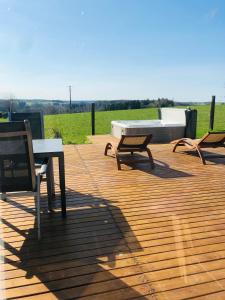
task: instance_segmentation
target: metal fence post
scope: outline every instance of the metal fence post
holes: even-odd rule
[[[217,97],[213,96],[212,97],[210,112],[210,122],[209,126],[210,130],[213,130],[214,126],[214,122],[215,108],[215,98]]]
[[[91,119],[92,131],[92,135],[95,135],[95,103],[92,103],[91,106]]]

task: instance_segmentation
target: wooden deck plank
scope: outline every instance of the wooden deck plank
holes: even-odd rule
[[[60,212],[60,200],[58,194],[55,203],[55,213],[51,216],[47,214],[46,187],[42,186],[43,202],[42,227],[43,235],[42,242],[37,242],[35,219],[33,212],[34,204],[32,197],[11,198],[8,202],[2,201],[0,205],[1,212],[4,247],[0,246],[1,253],[6,257],[3,263],[4,270],[6,298],[11,299],[112,299],[116,298],[121,299],[224,299],[225,271],[225,187],[225,159],[211,159],[206,166],[201,165],[197,156],[171,152],[171,145],[151,145],[156,164],[155,170],[151,170],[147,164],[136,165],[134,169],[130,166],[123,166],[123,171],[117,171],[114,158],[103,156],[104,145],[109,136],[95,136],[91,145],[65,146],[66,177],[68,216],[66,221],[62,220]],[[55,165],[56,181],[56,192],[59,192],[57,168]],[[223,153],[222,149],[216,149],[217,153]]]

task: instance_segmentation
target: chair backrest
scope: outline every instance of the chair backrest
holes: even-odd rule
[[[28,121],[23,122],[9,122],[0,124],[0,193],[23,191],[34,191],[36,186],[36,180],[34,162],[31,133]]]
[[[14,113],[9,113],[9,120],[12,121],[21,121],[28,120],[30,123],[31,130],[33,139],[44,139],[44,128],[43,113],[41,112],[36,112],[22,113],[18,113],[12,112]]]
[[[205,144],[216,144],[220,145],[224,143],[225,141],[225,132],[209,132],[203,136],[200,141],[200,143]]]
[[[136,148],[145,149],[149,143],[152,137],[152,135],[150,134],[146,135],[122,135],[119,143],[117,148],[119,149],[124,148]]]

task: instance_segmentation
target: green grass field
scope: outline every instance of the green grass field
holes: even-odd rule
[[[91,134],[91,113],[80,113],[78,114],[49,115],[45,116],[45,120],[46,136],[50,138],[53,134],[52,128],[58,129],[61,133],[65,144],[72,143],[87,143],[87,136]],[[157,109],[139,109],[137,110],[130,110],[112,111],[96,112],[96,134],[105,134],[110,133],[112,120],[122,120],[153,119],[157,118]]]
[[[54,130],[60,132],[63,138],[64,144],[72,144],[87,143],[87,136],[91,134],[91,113],[80,113],[78,114],[71,114],[53,115],[49,115],[45,116],[45,124],[46,138],[54,137]],[[132,120],[157,119],[157,109],[153,108],[146,109],[128,110],[114,111],[96,112],[96,134],[106,134],[110,133],[112,120]],[[202,106],[193,106],[192,108],[198,109],[198,121],[197,136],[200,137],[207,131],[209,126],[210,105],[204,105]],[[225,105],[217,105],[215,113],[215,121],[214,130],[219,130],[217,131],[225,130]]]
[[[197,109],[198,112],[197,137],[202,137],[209,129],[210,110],[210,106],[208,105],[204,105],[202,106],[191,106],[192,109]],[[225,105],[216,105],[215,113],[214,126],[214,131],[225,131]]]

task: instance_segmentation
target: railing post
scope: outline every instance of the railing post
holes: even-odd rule
[[[158,119],[161,120],[161,108],[158,108]]]
[[[91,106],[91,119],[92,131],[92,135],[95,135],[95,103],[92,103]]]
[[[217,97],[213,96],[212,97],[211,103],[210,114],[210,120],[209,129],[212,130],[213,130],[214,126],[214,122],[215,108],[215,98]]]

